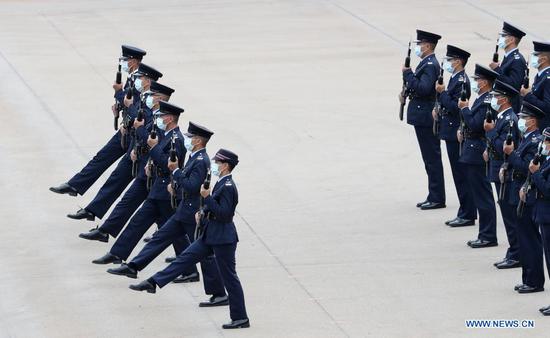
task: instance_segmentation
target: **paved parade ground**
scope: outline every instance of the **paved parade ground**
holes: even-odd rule
[[[550,303],[550,283],[545,292],[519,296],[512,287],[521,281],[521,269],[498,271],[491,264],[502,258],[508,245],[499,213],[498,247],[473,250],[465,243],[477,236],[477,227],[449,228],[442,223],[456,216],[457,202],[446,153],[443,157],[448,208],[422,212],[414,205],[426,197],[426,177],[412,126],[398,120],[398,94],[401,88],[401,69],[408,41],[419,27],[443,35],[435,54],[441,59],[449,42],[473,53],[466,70],[470,75],[476,62],[488,65],[504,18],[528,32],[519,49],[527,56],[532,50],[531,40],[548,40],[549,1],[464,0],[460,1],[424,0],[284,0],[58,1],[0,1],[0,192],[1,233],[0,258],[0,337],[340,337],[545,336],[550,329],[550,317],[543,317],[536,309]],[[127,289],[134,280],[105,273],[108,266],[90,264],[110,249],[113,239],[108,244],[82,240],[77,236],[99,223],[67,219],[66,215],[89,203],[112,169],[83,196],[56,195],[47,190],[74,175],[112,135],[113,84],[121,43],[146,49],[145,63],[165,73],[160,82],[176,89],[170,101],[185,108],[180,124],[185,129],[188,120],[204,124],[216,132],[208,146],[210,156],[221,146],[238,152],[241,161],[234,174],[240,197],[235,220],[240,239],[237,254],[237,269],[243,285],[251,329],[224,331],[220,326],[229,320],[228,307],[200,309],[196,304],[206,299],[201,283],[169,285],[153,295]],[[466,329],[467,319],[534,319],[535,329]],[[141,281],[165,266],[164,257],[174,254],[170,248],[137,276]]]

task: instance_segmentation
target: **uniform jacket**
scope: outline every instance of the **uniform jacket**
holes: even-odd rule
[[[485,101],[489,94],[486,92],[477,97],[473,104],[471,109],[467,107],[461,110],[465,125],[465,136],[468,134],[473,137],[465,138],[464,137],[462,154],[458,162],[475,165],[484,165],[483,154],[486,147],[485,134],[483,127],[488,107]]]
[[[512,134],[512,138],[515,145],[518,145],[519,132],[517,128],[517,117],[512,108],[504,111],[502,115],[496,119],[496,124],[494,129],[486,133],[486,136],[493,150],[495,151],[497,158],[491,155],[490,160],[490,168],[489,177],[492,182],[500,182],[499,177],[499,172],[503,162],[504,153],[503,152],[503,145],[507,137],[510,126],[510,121],[513,121]],[[511,173],[509,170],[509,176]]]
[[[201,149],[191,156],[187,161],[185,165],[182,169],[178,169],[174,171],[173,176],[177,184],[177,192],[181,199],[181,201],[176,211],[175,218],[176,220],[188,223],[195,223],[195,213],[199,210],[200,202],[200,189],[207,175],[207,173],[210,167],[210,161],[206,149]]]
[[[524,58],[517,49],[511,52],[511,53],[504,57],[500,66],[493,70],[500,74],[498,79],[510,85],[519,91],[522,85],[523,81],[525,77],[525,72],[527,68],[526,62]],[[520,103],[519,96],[516,96],[512,101],[512,106],[515,112],[519,112],[520,107]]]
[[[463,85],[467,93],[468,100],[470,96],[470,87],[469,80],[463,69],[450,78],[447,89],[440,93],[439,99],[441,106],[441,120],[439,137],[443,140],[450,141],[457,141],[456,133],[460,125],[460,119],[458,103]]]
[[[533,184],[536,189],[537,197],[535,205],[533,212],[533,216],[535,223],[540,224],[546,224],[550,223],[550,198],[545,196],[550,196],[550,161],[547,157],[541,165],[540,169],[532,175]]]
[[[406,83],[407,92],[410,98],[407,110],[407,123],[415,126],[430,127],[433,125],[432,111],[434,106],[436,93],[435,88],[435,83],[439,75],[440,67],[434,53],[421,60],[414,73],[410,70],[404,71],[403,76]]]
[[[523,99],[528,102],[534,105],[540,109],[545,112],[546,116],[542,121],[541,125],[539,125],[540,129],[542,130],[546,127],[550,126],[550,66],[540,74],[541,75],[537,74],[534,79],[532,86],[532,91],[526,95]]]
[[[230,244],[238,242],[238,237],[235,225],[234,226],[233,218],[238,200],[238,192],[231,175],[227,175],[219,180],[214,187],[211,195],[204,199],[205,211],[209,216],[206,222],[204,232],[202,238],[205,243],[209,245],[217,245]]]
[[[537,152],[539,144],[542,138],[539,130],[538,129],[528,134],[526,138],[522,138],[519,145],[517,147],[510,155],[508,160],[509,162],[509,170],[513,171],[514,177],[510,186],[509,203],[516,206],[519,202],[519,191],[526,179],[528,172],[529,163],[534,157]],[[531,198],[527,200],[526,205],[530,206],[534,205],[534,194],[530,194]]]

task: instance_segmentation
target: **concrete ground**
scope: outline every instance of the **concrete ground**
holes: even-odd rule
[[[427,183],[412,127],[397,120],[400,71],[407,42],[418,27],[444,35],[436,54],[441,57],[448,42],[473,52],[468,68],[470,74],[476,61],[488,65],[503,18],[529,31],[521,46],[525,54],[532,50],[531,40],[547,38],[548,1],[330,0],[45,1],[0,1],[0,143],[1,235],[0,256],[0,337],[312,337],[369,336],[378,337],[503,336],[542,335],[550,329],[550,320],[541,316],[536,309],[550,303],[548,292],[520,296],[511,289],[521,280],[520,270],[498,271],[491,264],[503,256],[508,242],[499,223],[499,247],[472,251],[464,243],[477,235],[477,226],[450,230],[442,222],[455,216],[457,201],[445,155],[448,208],[424,213],[413,206],[425,197]],[[249,330],[222,331],[220,325],[228,320],[228,308],[199,309],[196,303],[205,299],[201,284],[168,286],[155,295],[131,292],[127,287],[133,280],[106,274],[106,267],[89,263],[106,252],[111,244],[83,241],[76,236],[97,224],[69,219],[65,215],[90,202],[107,174],[83,197],[58,196],[48,191],[48,187],[68,180],[112,136],[112,87],[121,43],[133,44],[149,51],[144,61],[165,73],[162,82],[177,89],[172,101],[185,107],[184,119],[206,124],[217,133],[209,146],[211,155],[221,146],[234,150],[242,157],[234,175],[241,195],[236,220],[241,240],[237,260],[252,326]],[[465,319],[535,319],[537,328],[526,330],[465,329]],[[164,266],[161,258],[138,276],[146,278]]]

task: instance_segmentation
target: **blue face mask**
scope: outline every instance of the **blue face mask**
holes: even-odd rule
[[[420,45],[416,45],[414,49],[414,52],[416,56],[421,57],[422,55],[421,47]]]
[[[536,55],[531,55],[530,63],[531,67],[538,69],[539,65],[539,57]]]
[[[157,127],[162,130],[166,130],[166,124],[165,124],[163,119],[159,117],[158,117],[155,122]]]
[[[499,110],[501,106],[502,105],[498,104],[498,98],[496,97],[492,97],[491,100],[491,104],[490,102],[492,109],[496,110],[494,111],[499,111]]]
[[[443,65],[444,69],[448,72],[452,74],[454,73],[454,67],[453,67],[451,62],[447,61],[445,61]]]
[[[194,151],[193,150],[192,138],[185,136],[184,137],[184,145],[186,149],[190,152]]]
[[[151,96],[150,94],[146,99],[146,106],[150,109],[152,109],[154,105],[153,98],[152,94]]]
[[[211,162],[211,173],[216,176],[219,176],[220,173],[219,168],[219,164],[218,164],[215,162]]]
[[[500,36],[498,40],[498,44],[499,48],[504,49],[505,49],[507,45],[506,42],[506,36]]]
[[[141,92],[143,88],[142,86],[142,82],[141,78],[139,78],[134,81],[134,88],[139,92]]]
[[[518,128],[522,135],[527,131],[526,120],[524,119],[519,119],[518,122]]]
[[[470,84],[472,92],[476,92],[474,93],[478,94],[480,90],[479,87],[478,82],[474,80],[475,81],[471,81]]]
[[[122,60],[120,64],[121,64],[121,70],[127,73],[129,72],[129,68],[128,61],[126,60]]]

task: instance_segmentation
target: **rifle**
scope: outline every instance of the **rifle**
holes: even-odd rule
[[[504,197],[506,190],[506,186],[507,178],[509,163],[508,161],[509,155],[508,155],[504,153],[504,162],[501,168],[503,169],[503,177],[500,188],[498,197],[500,202],[501,201],[502,201]],[[512,130],[513,128],[513,120],[510,120],[510,122],[507,136],[505,141],[506,145],[511,145],[513,140]]]
[[[204,199],[201,195],[200,200],[199,217],[199,221],[197,222],[194,234],[194,240],[196,240],[202,235],[203,229],[202,225],[205,214],[204,209]],[[203,185],[205,189],[209,189],[210,187],[211,177],[211,173],[210,168],[208,171],[204,182]]]
[[[156,166],[154,166],[153,160],[149,157],[147,164],[147,165],[149,169],[150,176],[147,177],[146,186],[148,192],[151,188],[153,183],[153,178],[156,174],[156,169],[155,171]],[[152,128],[150,133],[149,136],[151,139],[155,139],[157,136],[154,120],[153,121]]]
[[[115,108],[117,112],[115,116],[114,117],[114,128],[116,132],[118,129],[118,123],[120,115],[120,102],[116,101],[115,104]],[[121,66],[120,62],[119,61],[118,68],[116,75],[116,81],[115,79],[116,84],[121,84],[122,79]]]
[[[499,61],[499,56],[498,51],[499,47],[498,43],[499,39],[498,37],[497,40],[494,54],[493,55],[493,62],[498,63]]]
[[[487,107],[485,120],[488,124],[493,122],[493,117],[492,110],[490,104],[491,103],[486,101],[483,103],[486,103]],[[492,146],[490,140],[491,139],[486,138],[486,147],[488,154],[489,155],[492,150]],[[489,176],[489,161],[486,161],[486,176]]]
[[[459,111],[460,123],[459,129],[461,134],[462,134],[462,140],[459,144],[459,158],[462,154],[462,149],[464,137],[465,123],[464,118],[461,112],[462,111]],[[462,83],[462,84],[460,96],[460,101],[465,102],[467,99],[467,92],[465,86],[466,81]]]
[[[171,203],[172,209],[176,209],[177,207],[177,194],[175,181],[171,172],[170,175],[170,184],[172,188],[173,192],[173,194],[171,194]],[[177,156],[175,146],[175,136],[176,136],[175,132],[173,132],[171,140],[171,144],[170,148],[169,157],[171,162],[175,162],[177,158]]]
[[[434,119],[433,126],[433,133],[436,137],[437,136],[439,135],[440,127],[440,121],[441,105],[439,100],[440,94],[436,92],[436,100],[434,108],[436,112],[437,116],[437,119]],[[444,71],[443,66],[443,60],[441,64],[440,73],[437,82],[440,85],[444,84],[443,83],[443,75]]]
[[[128,108],[123,105],[123,108],[122,110],[123,114],[123,127],[125,128],[126,132],[127,133],[128,133],[130,128],[133,123],[133,122],[128,113]],[[134,86],[132,77],[128,78],[129,83],[128,90],[126,96],[127,99],[132,99]],[[121,145],[123,149],[127,149],[128,145],[127,138],[127,136],[124,132],[121,137]]]
[[[131,134],[133,138],[134,147],[133,149],[135,152],[137,158],[136,161],[132,162],[132,177],[136,177],[137,176],[138,166],[141,156],[142,151],[142,147],[141,143],[138,139],[137,135],[137,131],[132,126],[131,130],[132,130]],[[143,102],[141,102],[139,110],[138,109],[137,120],[139,122],[143,121],[144,116],[143,107]]]
[[[521,189],[523,189],[525,194],[525,199],[527,199],[529,193],[532,188],[532,175],[530,171],[529,170],[527,176],[526,180],[522,186]],[[538,148],[538,150],[533,159],[533,164],[537,165],[539,164],[542,157],[543,143],[544,142],[540,142]],[[518,217],[522,217],[526,201],[521,200],[520,198],[516,212]]]
[[[403,121],[404,112],[404,108],[406,104],[407,90],[407,88],[405,79],[403,79],[403,84],[401,94],[403,100],[400,104],[399,117],[400,121]],[[408,48],[407,55],[405,59],[405,63],[404,64],[406,68],[409,68],[410,66],[411,45],[411,39],[408,44]]]

